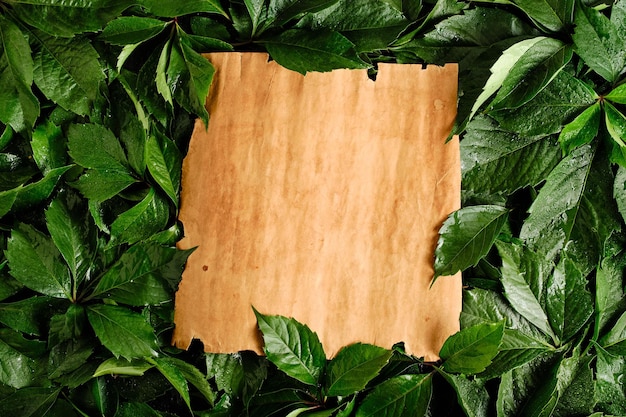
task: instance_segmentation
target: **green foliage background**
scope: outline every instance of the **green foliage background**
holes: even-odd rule
[[[592,416],[626,415],[626,295],[624,291],[626,192],[626,0],[611,3],[577,0],[189,0],[1,0],[0,11],[0,415],[33,416],[335,416]],[[183,232],[177,216],[182,161],[195,117],[210,118],[203,106],[214,71],[202,51],[267,51],[279,64],[299,72],[365,67],[374,78],[378,62],[460,64],[459,117],[454,131],[462,136],[463,208],[451,215],[442,228],[435,261],[436,276],[463,270],[465,287],[461,332],[446,340],[436,364],[407,355],[401,346],[381,347],[362,344],[349,345],[328,359],[314,331],[292,319],[256,312],[268,357],[242,352],[231,355],[204,354],[198,346],[183,352],[170,346],[174,294],[189,252],[174,249]]]

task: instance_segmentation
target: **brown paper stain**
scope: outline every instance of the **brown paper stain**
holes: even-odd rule
[[[461,276],[440,277],[431,289],[433,258],[439,227],[449,213],[460,207],[460,170],[458,138],[445,142],[455,120],[457,93],[457,65],[435,66],[381,64],[376,82],[369,80],[365,71],[345,70],[301,75],[269,62],[265,53],[220,53],[207,56],[217,69],[207,105],[211,117],[208,130],[198,121],[184,162],[180,217],[186,231],[179,248],[199,247],[190,257],[176,299],[174,344],[185,349],[194,337],[202,340],[206,351],[220,353],[253,350],[262,353],[262,344],[251,305],[264,314],[286,315],[306,324],[318,334],[330,358],[343,346],[357,341],[388,347],[404,341],[408,352],[434,361],[444,340],[458,330],[461,307]]]

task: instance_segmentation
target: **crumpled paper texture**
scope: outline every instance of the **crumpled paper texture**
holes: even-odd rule
[[[258,331],[252,306],[264,314],[286,315],[307,325],[318,334],[330,358],[342,347],[357,341],[387,347],[403,341],[408,352],[434,361],[444,340],[459,329],[461,302],[461,276],[440,277],[432,287],[434,253],[442,221],[460,206],[460,165],[458,137],[446,142],[455,120],[457,97],[457,65],[435,66],[380,64],[376,81],[369,80],[365,70],[341,70],[303,75],[284,69],[261,53],[220,53],[207,56],[217,70],[207,103],[210,119],[208,129],[198,120],[183,167],[180,218],[186,232],[178,247],[198,249],[189,258],[176,298],[174,344],[185,349],[194,337],[203,341],[206,352],[227,353],[250,349],[262,354],[262,340]]]

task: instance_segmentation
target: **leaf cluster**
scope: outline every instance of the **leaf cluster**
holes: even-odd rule
[[[391,416],[420,415],[517,416],[625,415],[626,411],[623,376],[626,371],[626,296],[624,292],[626,187],[626,0],[604,5],[574,0],[435,0],[136,0],[7,0],[0,3],[0,415],[47,416],[231,416],[244,415]],[[213,69],[203,52],[232,51],[266,51],[280,64],[299,73],[346,68],[366,68],[375,79],[377,63],[460,63],[459,113],[454,133],[461,134],[463,208],[451,214],[442,227],[434,261],[437,280],[462,270],[465,284],[461,331],[444,342],[437,364],[404,354],[401,344],[391,348],[360,344],[346,346],[329,360],[315,333],[293,319],[256,313],[265,342],[266,358],[245,351],[231,355],[202,354],[196,347],[184,353],[170,346],[174,296],[188,252],[174,248],[183,231],[177,220],[182,161],[195,119],[210,122],[204,105],[212,81]]]

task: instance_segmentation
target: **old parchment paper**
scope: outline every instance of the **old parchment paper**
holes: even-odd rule
[[[262,353],[262,343],[251,305],[262,313],[293,317],[317,332],[330,358],[344,345],[359,341],[390,348],[396,342],[405,342],[407,351],[434,361],[444,340],[458,330],[461,307],[461,276],[440,277],[432,288],[434,251],[441,222],[460,205],[460,170],[458,138],[446,143],[456,115],[457,65],[433,66],[381,64],[376,81],[369,80],[365,70],[338,70],[328,73],[309,73],[305,76],[283,68],[259,53],[220,53],[207,55],[217,70],[207,104],[210,115],[208,130],[197,121],[183,169],[180,217],[186,231],[179,248],[199,247],[189,258],[176,299],[174,344],[185,349],[194,337],[202,340],[206,351],[224,353],[250,349]]]

